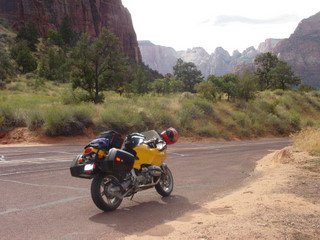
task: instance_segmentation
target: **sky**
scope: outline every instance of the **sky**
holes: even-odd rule
[[[122,0],[123,5],[128,9],[131,14],[134,27],[138,40],[148,40],[157,45],[172,47],[176,50],[185,50],[195,47],[203,47],[210,55],[218,47],[222,47],[231,54],[235,50],[243,51],[250,46],[257,48],[259,44],[269,38],[288,38],[294,31],[301,20],[309,17],[320,11],[320,0],[269,0],[265,1],[253,0],[171,0]]]

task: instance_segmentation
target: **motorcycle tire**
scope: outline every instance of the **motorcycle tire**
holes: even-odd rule
[[[160,176],[160,182],[155,186],[156,190],[161,196],[166,197],[170,195],[173,190],[173,187],[174,183],[172,174],[169,168],[167,166],[165,169],[165,173]],[[157,179],[159,178],[155,178],[155,181],[159,180]]]
[[[104,211],[112,211],[116,209],[121,205],[122,199],[116,197],[109,193],[105,193],[106,189],[110,189],[112,187],[116,187],[115,182],[119,183],[118,179],[114,176],[101,173],[97,175],[96,175],[93,180],[91,186],[91,196],[93,201],[98,208]]]

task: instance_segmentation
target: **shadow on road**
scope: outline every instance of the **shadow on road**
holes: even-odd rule
[[[180,217],[184,215],[186,212],[195,210],[200,208],[200,206],[196,204],[189,203],[188,199],[184,197],[178,195],[174,195],[166,198],[162,198],[160,202],[153,201],[149,202],[138,203],[134,206],[122,208],[112,212],[107,212],[98,214],[91,217],[88,219],[96,223],[104,224],[109,227],[113,228],[117,231],[124,234],[128,235],[136,233],[140,234],[159,225],[166,223],[166,222],[175,220]],[[161,233],[162,235],[168,234],[175,229],[168,228],[162,229],[166,231]]]

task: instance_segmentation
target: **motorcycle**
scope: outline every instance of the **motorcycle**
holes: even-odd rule
[[[118,208],[125,197],[133,197],[137,192],[155,187],[156,191],[163,197],[169,196],[173,190],[173,176],[165,161],[167,157],[166,149],[168,144],[172,144],[176,142],[178,138],[176,130],[172,128],[167,129],[160,134],[153,130],[141,133],[133,133],[126,136],[123,149],[121,147],[123,144],[123,139],[120,134],[114,131],[109,131],[101,133],[98,137],[85,146],[83,154],[78,155],[73,161],[70,168],[71,176],[79,178],[93,179],[91,185],[91,196],[93,201],[98,208],[104,211],[112,211]]]

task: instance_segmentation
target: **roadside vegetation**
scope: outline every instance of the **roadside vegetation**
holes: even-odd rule
[[[320,92],[308,86],[301,85],[297,88],[301,81],[294,73],[289,65],[270,53],[259,55],[255,60],[256,70],[246,70],[240,74],[229,74],[220,77],[212,75],[205,79],[193,63],[186,63],[179,59],[173,69],[174,73],[163,76],[144,65],[133,63],[118,51],[118,40],[113,34],[104,29],[100,37],[94,40],[86,34],[79,35],[72,30],[69,19],[64,18],[58,31],[49,30],[45,37],[40,38],[34,23],[30,22],[16,33],[9,29],[4,20],[0,20],[0,132],[6,132],[18,127],[28,127],[29,130],[50,136],[73,135],[84,134],[88,128],[97,132],[108,129],[113,129],[123,133],[152,129],[161,130],[171,126],[176,128],[184,136],[198,136],[222,138],[226,139],[271,136],[287,136],[304,128],[320,126]]]
[[[303,130],[298,134],[294,135],[294,145],[296,149],[309,152],[312,154],[316,155],[320,155],[320,127],[308,127]]]

